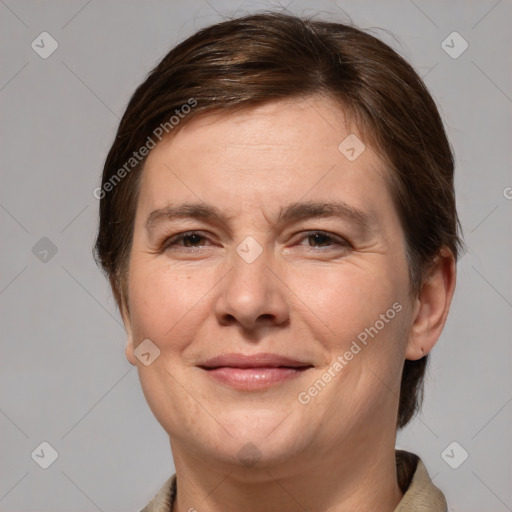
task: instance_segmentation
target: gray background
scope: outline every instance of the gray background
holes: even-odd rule
[[[146,405],[135,368],[126,361],[124,332],[108,286],[91,256],[97,222],[97,202],[92,193],[99,183],[101,169],[119,120],[133,90],[171,47],[198,29],[221,19],[279,5],[270,2],[197,0],[188,2],[75,0],[57,2],[0,0],[0,104],[1,108],[0,151],[1,178],[0,199],[1,260],[0,275],[1,346],[0,429],[0,510],[5,512],[40,511],[136,511],[146,504],[174,469],[168,439]],[[511,151],[512,69],[510,60],[512,7],[511,1],[324,1],[307,3],[296,0],[288,4],[289,12],[346,20],[346,12],[360,28],[381,27],[373,32],[413,63],[437,101],[457,157],[456,183],[458,203],[468,250],[460,262],[458,286],[447,326],[434,352],[426,383],[426,398],[422,414],[398,437],[397,446],[420,454],[434,480],[447,496],[450,511],[512,511],[512,385],[510,332],[512,327],[511,223],[512,199]],[[48,469],[42,469],[30,456],[43,440],[53,446],[60,456]],[[49,31],[60,47],[44,60],[30,46],[42,31]],[[459,58],[451,58],[440,44],[455,30],[470,44]],[[440,455],[455,440],[470,456],[455,470]],[[58,252],[45,254],[43,236],[52,241]],[[461,458],[461,448],[455,447],[451,460]]]

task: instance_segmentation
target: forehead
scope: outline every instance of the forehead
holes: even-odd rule
[[[272,159],[277,153],[292,153],[302,154],[319,149],[328,149],[330,154],[336,154],[338,145],[346,135],[354,134],[363,139],[354,124],[340,105],[327,98],[314,96],[305,98],[294,98],[268,102],[260,105],[248,107],[235,112],[228,110],[223,110],[199,115],[188,122],[169,139],[170,144],[189,149],[200,148],[211,153],[227,148],[233,153],[240,152],[248,155],[251,150],[257,152],[259,157],[264,157],[266,153],[273,153]],[[189,158],[205,156],[197,151],[188,153]],[[163,149],[165,141],[158,146]],[[315,160],[319,154],[314,154]]]
[[[178,196],[186,196],[190,200],[206,201],[216,195],[225,202],[219,206],[226,208],[235,205],[237,198],[244,196],[246,208],[250,207],[249,199],[266,203],[279,202],[287,196],[295,201],[302,197],[311,201],[336,193],[332,186],[342,187],[345,193],[355,197],[371,185],[385,195],[385,166],[339,105],[325,98],[310,97],[277,101],[242,110],[236,113],[224,112],[201,115],[189,121],[171,138],[160,143],[151,151],[144,166],[140,192],[143,203],[162,208],[169,199]]]

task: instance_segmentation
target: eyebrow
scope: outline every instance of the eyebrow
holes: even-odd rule
[[[276,225],[304,220],[312,218],[320,218],[335,217],[348,220],[355,224],[362,229],[367,230],[373,222],[370,215],[349,205],[342,201],[319,202],[313,201],[292,203],[281,209],[277,218]],[[227,217],[215,206],[204,203],[180,203],[182,204],[170,205],[150,213],[146,222],[146,227],[148,231],[161,223],[177,219],[184,219],[188,218],[220,222],[227,226],[235,216]]]

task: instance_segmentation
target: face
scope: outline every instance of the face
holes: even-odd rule
[[[260,464],[332,457],[334,445],[344,453],[366,449],[386,431],[395,432],[401,372],[413,316],[403,232],[387,185],[384,165],[368,144],[362,152],[353,136],[362,137],[344,122],[341,109],[323,98],[270,103],[235,115],[198,117],[183,127],[172,139],[160,143],[149,155],[142,175],[128,275],[128,306],[124,316],[128,333],[127,358],[138,367],[142,388],[151,410],[170,436],[171,444],[199,457],[231,465],[257,458]],[[134,357],[138,346],[146,359]]]

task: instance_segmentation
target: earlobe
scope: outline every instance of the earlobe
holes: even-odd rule
[[[137,366],[136,359],[134,355],[134,350],[133,335],[130,315],[127,307],[123,297],[122,301],[121,314],[126,333],[127,339],[125,350],[125,354],[128,362],[134,366]]]
[[[125,353],[126,357],[130,364],[134,365],[132,366],[137,366],[136,361],[134,354],[133,340],[130,337],[127,341],[125,349]]]
[[[417,297],[414,309],[413,321],[406,349],[405,358],[411,360],[416,360],[420,359],[430,352],[439,338],[444,327],[449,310],[454,291],[456,279],[456,272],[455,259],[451,251],[447,249],[443,249],[434,261]]]

